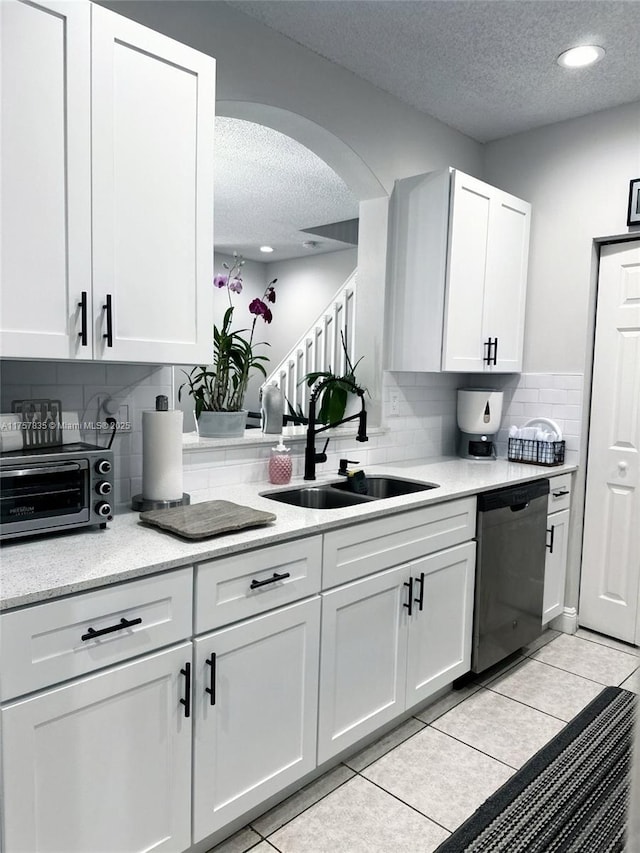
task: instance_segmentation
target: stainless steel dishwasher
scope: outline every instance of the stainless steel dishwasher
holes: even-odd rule
[[[478,498],[477,539],[477,554],[471,671],[480,673],[537,638],[542,632],[543,593],[546,547],[546,532],[549,479],[539,479],[531,482],[480,494]]]

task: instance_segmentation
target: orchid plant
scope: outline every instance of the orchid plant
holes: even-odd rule
[[[273,318],[270,305],[276,302],[275,278],[268,284],[261,298],[254,298],[249,304],[248,309],[253,318],[250,328],[231,330],[235,308],[231,294],[239,295],[243,289],[242,268],[245,262],[242,256],[234,251],[232,264],[223,263],[224,272],[215,276],[213,283],[217,289],[226,289],[229,302],[220,327],[214,324],[214,356],[212,370],[205,366],[195,366],[189,373],[183,371],[188,379],[179,387],[178,400],[185,385],[194,400],[196,419],[202,411],[223,411],[230,412],[242,410],[249,381],[253,372],[257,371],[266,377],[265,363],[269,360],[268,356],[254,352],[257,346],[270,346],[264,341],[254,342],[254,334],[258,317],[269,325]]]

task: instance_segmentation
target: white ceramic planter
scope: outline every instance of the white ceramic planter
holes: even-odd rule
[[[198,419],[198,432],[201,437],[214,438],[223,438],[242,437],[246,426],[247,414],[247,410],[243,410],[235,412],[222,412],[202,411]]]

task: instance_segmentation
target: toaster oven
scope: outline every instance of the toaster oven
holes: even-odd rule
[[[43,446],[0,453],[0,541],[20,537],[97,525],[103,528],[113,517],[112,505],[113,481],[113,451],[104,448],[80,442],[57,446]]]

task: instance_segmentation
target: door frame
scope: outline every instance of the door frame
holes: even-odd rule
[[[578,570],[574,596],[568,596],[565,588],[565,600],[575,600],[575,630],[579,625],[579,610],[580,588],[582,580],[582,565],[587,481],[589,474],[589,464],[588,453],[591,425],[593,370],[595,351],[595,339],[598,299],[601,248],[605,245],[631,243],[640,244],[640,229],[630,233],[593,238],[591,254],[591,278],[589,286],[588,323],[586,337],[587,346],[583,385],[583,405],[581,421],[581,444],[579,458],[579,466],[572,498],[571,512],[579,512],[569,538],[569,567],[577,563]],[[635,644],[640,646],[640,612],[639,610],[635,633]],[[572,561],[572,554],[576,554],[576,559]]]

